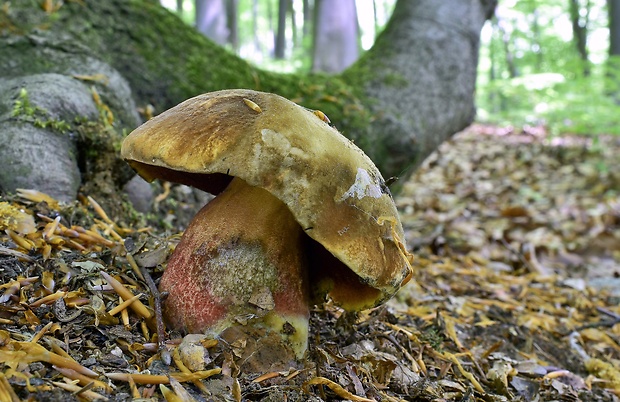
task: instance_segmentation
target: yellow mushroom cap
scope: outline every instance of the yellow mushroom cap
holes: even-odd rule
[[[307,235],[331,254],[325,253],[321,247],[310,246],[310,282],[320,292],[328,292],[333,300],[345,309],[356,310],[373,307],[391,297],[410,276],[411,268],[405,251],[403,231],[393,199],[375,165],[359,148],[314,113],[278,95],[248,90],[223,90],[194,97],[153,118],[132,132],[122,143],[121,155],[141,176],[150,181],[156,178],[191,185],[215,194],[223,190],[233,177],[239,177],[251,185],[263,188],[286,204]]]

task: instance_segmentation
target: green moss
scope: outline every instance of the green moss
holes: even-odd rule
[[[422,342],[431,346],[435,351],[441,352],[443,348],[443,342],[445,341],[445,337],[442,330],[438,326],[432,325],[423,330],[420,338]]]
[[[27,91],[25,88],[21,88],[17,99],[15,100],[14,105],[12,112],[12,117],[23,117],[32,118],[39,112],[44,110],[37,107],[32,106],[28,97]]]
[[[385,84],[392,87],[400,87],[405,86],[409,83],[408,82],[405,77],[401,74],[395,73],[388,73],[384,75],[383,79]]]
[[[63,120],[58,120],[49,118],[49,114],[47,110],[38,106],[32,105],[28,97],[27,89],[21,87],[18,97],[14,102],[11,116],[25,122],[32,124],[37,127],[44,128],[63,134],[70,130],[71,125]]]

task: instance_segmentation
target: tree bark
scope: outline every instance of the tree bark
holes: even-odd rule
[[[118,188],[128,179],[127,170],[114,152],[122,132],[133,129],[138,123],[134,105],[159,112],[197,94],[227,88],[247,88],[277,93],[310,108],[323,110],[344,135],[355,140],[373,159],[386,177],[395,176],[418,164],[444,140],[470,123],[474,115],[473,100],[480,29],[494,6],[492,0],[398,1],[394,15],[372,49],[340,75],[310,75],[278,74],[258,69],[216,45],[182,22],[177,16],[151,1],[123,0],[67,2],[51,15],[43,11],[38,0],[23,0],[10,4],[0,21],[4,34],[0,39],[0,108],[0,159],[4,166],[15,163],[13,174],[0,174],[0,187],[5,191],[14,191],[16,187],[33,187],[68,200],[75,196],[75,189],[42,168],[36,172],[46,178],[33,183],[34,161],[45,160],[51,163],[54,154],[66,154],[71,166],[78,166],[83,186],[92,183],[92,190]],[[47,106],[49,121],[63,120],[71,126],[69,131],[59,132],[47,127],[38,127],[50,138],[62,137],[72,148],[39,158],[39,150],[21,149],[27,126],[34,126],[27,116],[16,117],[12,115],[22,87],[35,94],[42,73],[53,87],[57,75],[79,82],[73,90],[92,99],[100,116],[83,116]],[[6,136],[6,132],[24,133],[20,142]],[[44,94],[31,99],[35,107],[45,98]],[[112,155],[106,163],[102,155]],[[85,128],[98,128],[84,133]]]
[[[415,1],[399,0],[396,4],[392,17],[372,48],[351,68],[343,72],[343,77],[354,87],[360,88],[373,116],[361,138],[355,138],[373,159],[381,161],[384,174],[404,177],[445,140],[471,123],[475,117],[474,96],[478,57],[480,31],[486,19],[490,18],[496,5],[495,1],[465,0],[423,0]]]

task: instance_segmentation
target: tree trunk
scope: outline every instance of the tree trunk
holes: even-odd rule
[[[587,2],[585,16],[581,16],[581,9],[582,7],[579,0],[570,0],[570,13],[572,25],[573,37],[577,50],[583,63],[583,70],[584,76],[589,76],[589,63],[587,45],[587,32],[589,9],[589,2]]]
[[[0,160],[5,168],[0,173],[0,187],[5,191],[35,187],[65,200],[76,196],[76,171],[87,190],[109,194],[128,180],[130,171],[115,153],[122,132],[133,129],[138,122],[133,101],[143,109],[159,112],[199,93],[228,88],[247,88],[277,93],[310,108],[323,110],[345,135],[355,140],[373,159],[386,177],[399,175],[409,167],[416,166],[444,140],[470,123],[474,115],[473,100],[480,29],[494,4],[487,0],[398,1],[394,15],[372,49],[341,75],[301,75],[279,74],[260,70],[211,42],[181,21],[177,16],[151,1],[123,0],[67,2],[51,15],[42,10],[38,0],[24,0],[11,4],[3,22],[6,34],[0,38],[0,138]],[[23,87],[31,107],[15,114]],[[70,167],[53,169],[48,166],[59,161]],[[35,145],[29,132],[34,130],[40,135]],[[92,100],[86,112],[80,110],[86,99]],[[72,172],[61,179],[59,170]],[[55,90],[63,96],[48,96]]]
[[[609,50],[609,56],[620,56],[620,0],[608,0],[609,18],[610,45]]]
[[[262,55],[263,53],[263,47],[259,36],[258,21],[258,0],[252,0],[251,12],[252,14],[252,27],[254,47],[256,51]]]
[[[288,2],[287,14],[289,15],[291,23],[292,39],[292,45],[293,49],[297,49],[299,45],[299,39],[297,23],[296,19],[296,15],[293,3],[293,1],[292,0]]]
[[[609,34],[610,38],[609,51],[609,58],[606,67],[607,71],[606,73],[609,84],[606,89],[606,91],[614,100],[616,104],[620,104],[620,0],[608,0],[609,22]]]
[[[288,6],[289,0],[279,0],[278,13],[278,19],[276,35],[275,39],[274,52],[274,58],[279,59],[284,59],[285,55],[286,41],[286,17]]]
[[[309,37],[307,36],[311,34],[311,28],[313,12],[313,8],[310,7],[310,3],[309,0],[303,0],[302,6],[303,18],[303,38]]]
[[[229,33],[228,42],[231,45],[234,52],[238,53],[239,46],[238,39],[238,0],[227,0],[227,24],[229,28]]]
[[[512,50],[511,38],[511,34],[506,27],[508,25],[507,21],[503,18],[497,17],[497,27],[499,31],[502,42],[504,46],[505,59],[509,74],[509,78],[516,78],[519,74],[514,59],[514,53]]]
[[[532,29],[533,33],[533,42],[532,49],[536,55],[535,72],[539,74],[542,70],[543,61],[543,57],[541,39],[541,29],[539,19],[539,9],[534,9],[532,13],[533,15]]]
[[[356,61],[359,55],[359,47],[358,43],[359,35],[355,0],[340,0],[336,1],[316,0],[315,9],[313,60],[312,70],[333,73],[339,73]]]
[[[195,0],[196,12],[196,26],[197,30],[218,44],[223,45],[227,43],[229,38],[229,31],[227,25],[227,19],[226,6],[223,0]]]
[[[492,1],[468,0],[422,0],[416,1],[398,0],[391,19],[372,47],[354,66],[343,73],[343,77],[355,88],[360,88],[364,95],[365,105],[373,112],[366,131],[355,139],[371,157],[382,162],[381,167],[387,175],[404,177],[445,140],[471,123],[475,117],[474,96],[478,57],[480,31],[485,21],[492,16],[496,3]]]

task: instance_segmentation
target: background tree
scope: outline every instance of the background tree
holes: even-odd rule
[[[230,34],[227,23],[227,8],[224,0],[195,0],[196,18],[196,29],[218,44],[223,45],[228,42]]]
[[[238,52],[239,45],[238,30],[238,0],[227,0],[226,3],[227,25],[229,29],[229,33],[228,42],[231,45],[234,52]]]
[[[284,59],[285,55],[286,45],[286,18],[289,4],[289,0],[279,0],[278,5],[278,10],[277,29],[275,38],[274,53],[274,57],[277,59]]]
[[[576,47],[583,64],[583,71],[584,75],[589,75],[589,64],[587,44],[587,37],[590,9],[590,2],[588,1],[582,5],[580,0],[570,0],[570,13],[572,25],[573,36]]]
[[[359,33],[355,0],[341,0],[337,1],[315,0],[315,6],[313,60],[312,70],[333,73],[341,72],[359,58]]]
[[[608,0],[609,26],[609,60],[608,60],[606,73],[608,78],[607,92],[612,98],[616,104],[620,104],[620,0]]]
[[[399,175],[418,164],[445,139],[472,122],[474,114],[473,98],[480,29],[494,7],[494,2],[482,0],[418,1],[398,1],[394,15],[372,49],[340,75],[279,74],[259,69],[217,46],[166,10],[150,1],[125,2],[121,0],[69,2],[50,12],[42,11],[37,0],[26,0],[4,8],[2,14],[3,35],[0,39],[0,95],[0,160],[10,168],[3,171],[0,181],[3,191],[12,191],[18,187],[37,188],[64,199],[76,196],[75,175],[80,176],[86,191],[111,193],[128,179],[127,169],[116,153],[118,135],[106,134],[131,129],[137,124],[134,102],[144,109],[149,105],[158,112],[198,93],[227,88],[242,87],[277,93],[311,108],[323,110],[344,134],[353,139],[373,158],[386,177]],[[66,166],[62,168],[41,170],[40,165],[54,165],[59,160]],[[32,141],[32,129],[40,133],[36,148]],[[50,98],[51,92],[62,93],[62,97]],[[81,110],[79,105],[89,105],[91,109]],[[51,139],[59,139],[52,147]],[[58,125],[63,120],[68,126]]]
[[[620,0],[608,0],[609,16],[609,29],[610,33],[609,54],[611,56],[620,56]]]
[[[592,135],[620,133],[620,115],[612,98],[607,95],[614,92],[620,80],[616,74],[617,69],[609,58],[611,49],[610,32],[614,26],[612,19],[614,1],[600,0],[563,0],[539,1],[515,2],[509,7],[501,3],[496,10],[498,21],[503,27],[504,32],[492,31],[490,26],[484,31],[477,90],[478,119],[482,122],[516,125],[539,125],[554,133],[567,132]]]

